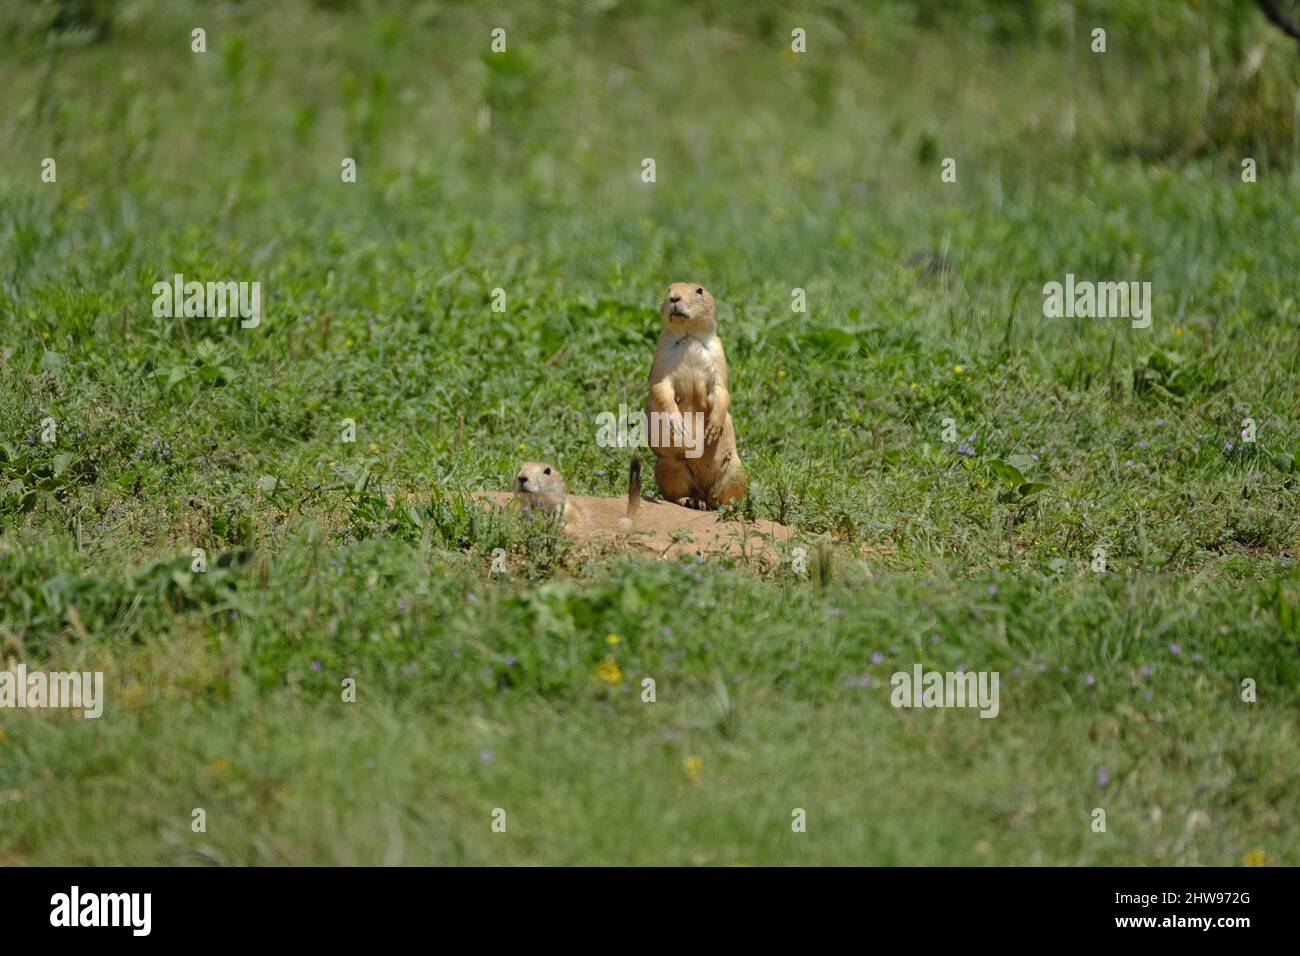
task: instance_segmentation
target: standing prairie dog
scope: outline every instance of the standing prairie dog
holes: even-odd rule
[[[729,411],[728,366],[717,331],[716,308],[712,294],[696,283],[673,283],[661,307],[662,328],[649,381],[649,394],[646,407],[650,446],[656,456],[655,478],[664,497],[682,506],[708,509],[739,500],[747,491],[747,478],[737,452],[732,421]],[[702,436],[694,423],[703,421]]]

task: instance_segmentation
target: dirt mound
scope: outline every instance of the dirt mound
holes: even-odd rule
[[[579,543],[603,550],[633,550],[663,558],[674,558],[681,555],[745,555],[776,561],[781,553],[780,543],[795,537],[796,529],[768,521],[720,521],[717,512],[694,510],[663,501],[643,499],[633,522],[629,525],[626,519],[627,498],[569,495],[567,500],[575,506],[573,515],[565,524],[565,533]],[[511,502],[513,495],[508,492],[481,492],[475,497],[504,506]]]

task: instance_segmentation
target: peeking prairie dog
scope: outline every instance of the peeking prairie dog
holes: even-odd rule
[[[649,381],[649,395],[646,407],[650,446],[656,456],[655,478],[665,499],[690,508],[709,509],[741,499],[747,490],[747,478],[737,453],[732,420],[729,412],[728,367],[717,331],[716,308],[712,295],[696,283],[673,283],[661,307],[662,328]]]
[[[514,482],[515,500],[526,512],[568,518],[574,515],[574,506],[567,501],[564,480],[558,469],[546,462],[524,462],[519,468]]]
[[[586,519],[586,514],[576,503],[568,499],[563,477],[556,467],[544,462],[525,462],[520,466],[514,481],[515,502],[521,506],[526,513],[561,517],[566,520],[581,521]],[[641,463],[639,458],[634,456],[630,465],[626,513],[621,526],[625,531],[636,515],[640,501],[641,489]]]

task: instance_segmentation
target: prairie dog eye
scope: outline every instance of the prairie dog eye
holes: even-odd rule
[[[549,468],[544,469],[544,474],[546,475],[550,475],[551,473],[551,468],[547,467]]]
[[[702,287],[698,288],[697,287],[696,294],[699,295],[703,295],[704,291]]]

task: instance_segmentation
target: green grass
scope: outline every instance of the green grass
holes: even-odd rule
[[[0,54],[0,653],[45,669],[103,669],[109,702],[96,722],[58,712],[0,711],[0,863],[15,864],[639,863],[1134,864],[1300,863],[1300,589],[1294,195],[1299,180],[1286,124],[1297,78],[1291,50],[1274,49],[1237,117],[1193,163],[1161,163],[1197,130],[1206,103],[1168,93],[1216,85],[1268,26],[1242,15],[1234,33],[1191,7],[1154,23],[1117,4],[1104,59],[1086,49],[1095,9],[1080,3],[1072,46],[1055,4],[934,24],[900,4],[809,8],[550,3],[513,9],[413,3],[390,15],[359,4],[120,4],[106,36],[48,30],[31,8]],[[664,287],[674,280],[703,282],[718,298],[750,499],[735,511],[796,525],[804,547],[833,542],[822,575],[745,559],[665,563],[588,555],[511,515],[493,517],[469,504],[470,491],[504,488],[520,459],[554,460],[578,494],[622,494],[628,454],[596,445],[596,415],[643,402]],[[891,708],[889,674],[915,665],[1001,673],[1001,714]],[[154,318],[151,285],[178,272],[193,280],[262,280],[265,315],[257,330],[227,320]],[[1041,288],[1065,277],[1152,282],[1155,322],[1044,319]],[[809,29],[809,53],[786,55],[791,25]],[[1242,155],[1259,158],[1259,182],[1240,181]],[[494,26],[508,28],[509,53],[488,52]],[[489,575],[494,548],[507,550],[510,575]],[[358,159],[358,183],[339,182],[342,157]],[[188,32],[201,24],[210,52],[190,53]],[[939,162],[957,158],[958,183],[941,183]],[[57,158],[57,184],[39,181],[43,157]],[[972,455],[942,441],[947,417]],[[209,572],[189,573],[194,547],[208,552]],[[656,158],[657,183],[640,182],[642,158]],[[343,418],[357,421],[357,443],[339,443]],[[791,312],[793,288],[807,290],[809,313]],[[792,809],[807,810],[807,833],[791,833]],[[1258,703],[1241,701],[1242,679],[1257,681]]]

